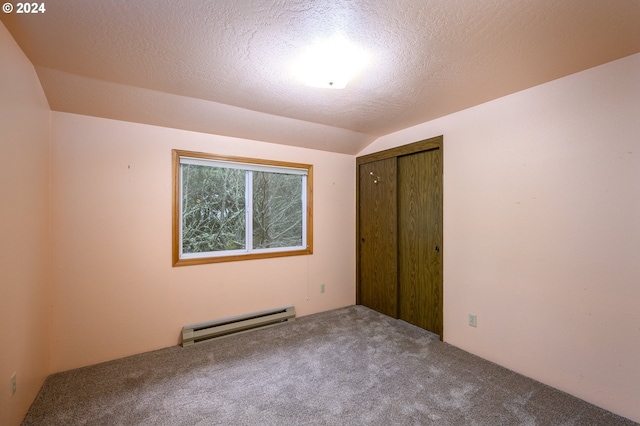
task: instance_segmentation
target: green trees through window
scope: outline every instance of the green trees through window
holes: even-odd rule
[[[246,241],[245,186],[245,171],[198,165],[183,164],[181,168],[182,186],[182,253],[194,253],[211,252],[244,249]]]
[[[174,265],[192,264],[311,253],[311,193],[312,167],[308,165],[240,158],[218,157],[212,155],[174,150]]]
[[[255,249],[302,246],[303,230],[303,176],[277,173],[259,172],[253,172],[253,248]]]

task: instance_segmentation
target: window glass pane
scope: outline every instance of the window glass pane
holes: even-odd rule
[[[303,177],[299,175],[263,172],[253,172],[253,249],[299,247],[303,244],[303,200],[302,196],[303,184]]]
[[[245,171],[225,168],[183,164],[181,166],[182,180],[182,252],[186,254],[245,249]]]

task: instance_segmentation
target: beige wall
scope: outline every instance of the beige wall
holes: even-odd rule
[[[103,119],[53,112],[52,117],[51,179],[52,271],[51,371],[55,372],[178,344],[182,325],[293,304],[299,316],[355,304],[355,169],[353,156]],[[173,148],[220,154],[314,164],[314,255],[180,267],[171,267],[171,152]],[[327,292],[320,294],[320,284],[325,284]]]
[[[640,422],[640,170],[640,55],[636,55],[380,138],[360,154],[368,153],[439,135],[444,135],[444,333],[447,342]],[[478,328],[467,326],[468,313],[477,314]]]
[[[0,250],[0,425],[19,424],[48,374],[47,328],[48,324],[48,254],[49,228],[48,224],[49,192],[48,141],[50,114],[49,107],[32,66],[4,26],[0,23]],[[15,371],[17,380],[17,392],[10,397],[9,378]]]

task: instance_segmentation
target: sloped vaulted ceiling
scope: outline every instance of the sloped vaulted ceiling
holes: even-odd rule
[[[171,0],[57,0],[46,2],[46,13],[35,14],[2,13],[1,19],[36,68],[52,110],[151,124],[337,152],[354,154],[380,136],[635,53],[640,52],[640,0],[306,0]],[[303,86],[291,74],[292,61],[315,39],[340,34],[370,52],[373,58],[367,69],[341,91]]]

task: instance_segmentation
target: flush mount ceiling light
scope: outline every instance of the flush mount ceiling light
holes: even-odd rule
[[[302,54],[294,64],[293,69],[294,74],[300,81],[309,86],[324,88],[340,89],[345,87],[350,80],[366,67],[370,60],[370,55],[341,36],[335,36],[330,39],[317,41]]]

